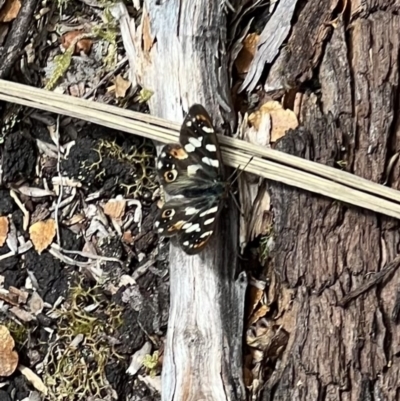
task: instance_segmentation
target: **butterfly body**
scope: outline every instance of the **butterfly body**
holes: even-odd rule
[[[224,174],[222,160],[218,142],[210,117],[204,108],[200,105],[192,105],[181,127],[179,144],[168,144],[163,147],[157,162],[157,169],[160,180],[165,190],[171,198],[165,203],[155,223],[155,228],[160,235],[168,237],[176,236],[181,247],[187,254],[195,254],[201,251],[209,241],[215,230],[217,219],[222,209],[224,199],[229,195],[229,184],[224,181]]]

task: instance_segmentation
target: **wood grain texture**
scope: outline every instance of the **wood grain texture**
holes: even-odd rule
[[[162,377],[162,399],[166,401],[211,401],[243,400],[245,395],[242,379],[242,346],[244,295],[246,287],[246,276],[237,276],[238,222],[236,211],[233,209],[220,218],[221,224],[218,231],[205,251],[195,256],[188,256],[172,244],[170,248],[170,267],[171,303]],[[138,82],[155,93],[148,103],[152,114],[178,122],[183,122],[183,109],[187,110],[190,105],[196,102],[203,104],[211,114],[217,127],[227,119],[232,127],[235,123],[232,112],[227,73],[227,61],[224,49],[226,41],[226,14],[218,2],[184,0],[179,2],[168,1],[162,2],[147,0],[142,24],[145,45],[139,54],[140,72]]]
[[[275,211],[275,247],[272,254],[274,268],[281,281],[275,292],[293,294],[292,304],[274,323],[282,325],[290,335],[281,363],[269,380],[263,395],[263,400],[344,400],[348,401],[371,400],[398,400],[400,395],[399,374],[400,327],[398,323],[400,270],[395,268],[391,275],[354,299],[344,309],[337,304],[342,297],[358,288],[363,288],[369,277],[397,258],[400,246],[399,221],[354,208],[278,184],[270,183],[271,201]],[[400,134],[397,113],[398,106],[399,46],[400,19],[397,5],[391,2],[383,4],[363,2],[363,9],[353,13],[351,22],[340,17],[335,21],[333,33],[323,41],[320,68],[310,70],[310,52],[298,53],[296,66],[288,64],[288,76],[304,79],[313,75],[320,85],[318,91],[306,90],[302,100],[300,121],[305,128],[283,138],[277,146],[280,150],[328,164],[343,157],[347,170],[378,183],[383,180],[388,158],[398,150]],[[305,23],[300,16],[293,31],[312,37],[323,28]],[[398,188],[400,184],[398,161],[389,180],[392,187]],[[322,2],[314,0],[307,3],[316,10]],[[301,73],[299,66],[307,66]]]

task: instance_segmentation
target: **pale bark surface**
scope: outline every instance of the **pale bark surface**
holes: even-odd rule
[[[167,340],[163,362],[162,388],[162,399],[166,401],[220,401],[244,399],[244,389],[242,381],[242,343],[244,296],[246,281],[241,277],[237,278],[237,217],[235,210],[220,219],[223,223],[206,250],[198,256],[190,257],[173,245],[170,249],[170,286],[171,301]],[[232,126],[234,122],[228,82],[226,53],[224,49],[226,41],[226,13],[218,2],[185,0],[178,2],[145,0],[147,12],[143,21],[143,48],[139,56],[141,65],[139,83],[155,92],[149,103],[151,114],[178,122],[183,122],[183,110],[195,102],[203,104],[212,116],[217,127],[229,116]]]
[[[276,296],[280,317],[274,322],[290,334],[280,363],[270,378],[263,393],[263,400],[352,400],[398,400],[400,396],[400,330],[398,315],[400,271],[396,270],[391,277],[358,297],[343,308],[336,305],[344,295],[357,288],[398,254],[400,242],[398,221],[278,184],[270,183],[269,187],[275,218],[275,247],[272,253],[273,267],[281,282],[269,291]],[[286,135],[278,145],[278,149],[333,166],[334,161],[344,161],[346,170],[375,182],[383,182],[389,158],[399,149],[398,109],[399,41],[400,29],[399,2],[352,2],[342,16],[337,1],[311,0],[300,11],[289,40],[285,57],[278,58],[283,81],[303,85],[309,89],[303,92],[300,109],[301,124],[306,128]],[[389,182],[394,188],[400,187],[399,167],[397,162]],[[320,83],[314,88],[309,84],[311,78]],[[311,15],[318,23],[310,23]]]

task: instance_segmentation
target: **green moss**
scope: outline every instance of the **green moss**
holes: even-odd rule
[[[156,376],[159,371],[160,366],[159,357],[159,351],[155,351],[152,355],[146,355],[143,359],[143,366],[146,367],[146,368],[148,372],[152,377]]]
[[[107,342],[106,337],[112,335],[117,328],[122,324],[121,308],[108,302],[101,294],[99,286],[85,288],[81,282],[71,289],[68,299],[64,305],[59,311],[59,319],[57,327],[56,340],[51,344],[44,368],[44,381],[49,390],[49,400],[64,401],[86,400],[92,397],[102,398],[110,389],[105,374],[105,368],[108,361],[113,357],[120,358],[114,351],[112,346]],[[89,306],[94,308],[93,312],[88,311]],[[73,340],[78,339],[82,340],[74,344]]]
[[[15,342],[17,349],[20,349],[25,343],[27,339],[27,331],[26,327],[13,321],[14,320],[8,320],[3,324],[7,327]]]
[[[118,185],[121,189],[125,189],[126,195],[136,198],[140,196],[145,192],[153,193],[157,187],[155,170],[152,165],[154,161],[154,155],[151,149],[147,145],[132,146],[128,152],[114,141],[105,140],[101,139],[93,150],[99,155],[99,159],[95,162],[88,164],[83,160],[81,169],[92,170],[96,171],[96,179],[101,179],[107,172],[101,166],[104,158],[110,158],[134,166],[136,171],[136,176],[133,183],[118,182]]]

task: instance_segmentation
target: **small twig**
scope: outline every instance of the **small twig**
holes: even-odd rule
[[[153,251],[147,261],[145,262],[135,270],[131,276],[132,279],[136,281],[144,274],[145,274],[150,267],[155,264],[156,259],[156,255],[158,252]]]
[[[59,224],[59,208],[62,200],[63,192],[63,184],[60,165],[61,161],[60,140],[59,123],[60,117],[58,114],[57,121],[56,130],[56,134],[57,158],[57,171],[59,179],[60,179],[59,192],[56,204],[55,211],[55,218],[57,238],[57,242],[61,247],[61,242]]]
[[[13,66],[19,55],[27,36],[32,18],[38,2],[38,0],[24,0],[17,17],[12,26],[5,43],[2,56],[0,60],[0,78],[3,79],[8,77]]]
[[[81,251],[78,251],[66,250],[54,244],[52,244],[52,248],[57,250],[63,253],[77,255],[91,259],[102,261],[107,261],[119,263],[121,265],[123,265],[123,262],[119,259],[116,258],[103,256],[90,253]]]
[[[385,266],[381,271],[374,274],[363,284],[354,290],[350,292],[338,301],[337,305],[343,307],[356,298],[373,287],[381,283],[385,279],[392,275],[399,266],[400,264],[400,255],[391,262]]]
[[[27,230],[29,225],[30,215],[28,211],[22,203],[18,197],[15,191],[11,189],[10,191],[10,195],[18,206],[22,212],[24,216],[23,221],[23,228],[25,231]]]

